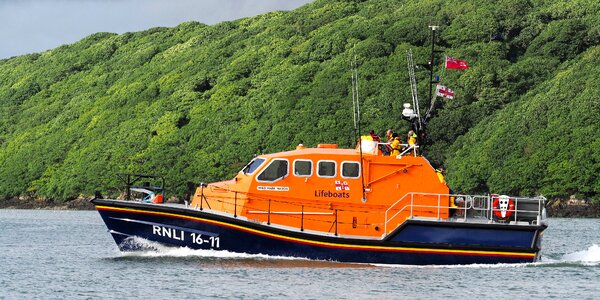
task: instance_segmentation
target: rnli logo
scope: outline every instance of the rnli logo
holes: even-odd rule
[[[342,182],[338,180],[336,181],[335,182],[335,190],[338,191],[346,190],[350,190],[350,188],[347,182],[347,181]]]

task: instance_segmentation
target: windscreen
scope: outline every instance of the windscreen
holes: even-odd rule
[[[264,158],[255,158],[243,168],[242,172],[245,174],[251,174],[255,172],[265,160]]]

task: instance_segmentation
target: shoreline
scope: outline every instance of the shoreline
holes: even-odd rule
[[[0,209],[27,209],[50,210],[95,210],[94,206],[89,200],[92,198],[79,198],[68,201],[62,202],[57,202],[53,200],[49,199],[42,199],[24,198],[20,198],[0,199]]]
[[[95,210],[94,206],[89,200],[92,198],[79,198],[63,202],[59,202],[49,199],[17,198],[0,199],[0,209],[27,209],[50,210]],[[548,217],[567,218],[600,218],[600,204],[592,204],[582,201],[574,201],[571,199],[556,199],[549,202],[546,207]]]

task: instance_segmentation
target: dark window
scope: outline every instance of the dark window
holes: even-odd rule
[[[332,161],[322,161],[318,162],[318,176],[323,177],[335,177],[336,173],[336,163]]]
[[[244,167],[242,171],[245,174],[251,174],[259,168],[265,160],[264,158],[256,158],[253,160]]]
[[[343,162],[342,165],[342,177],[345,178],[358,178],[360,175],[360,164],[356,162]]]
[[[312,161],[306,160],[298,160],[294,161],[294,175],[299,176],[311,176],[312,174]]]
[[[257,178],[257,180],[262,181],[275,181],[284,178],[288,173],[288,161],[286,160],[277,159],[272,161],[262,172]]]

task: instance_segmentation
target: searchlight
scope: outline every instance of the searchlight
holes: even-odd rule
[[[404,103],[403,106],[404,108],[402,112],[402,115],[407,118],[412,119],[417,116],[415,114],[413,109],[412,109],[410,104],[408,103]]]

